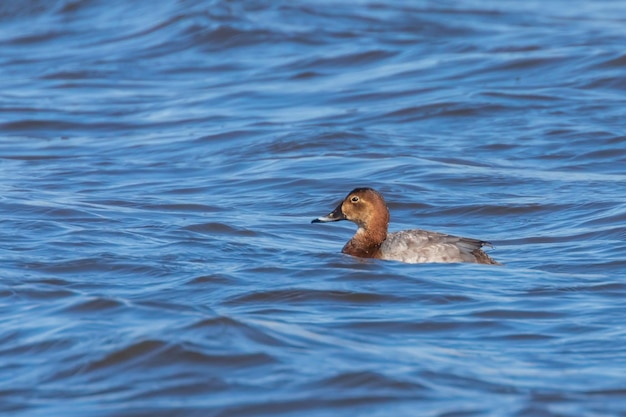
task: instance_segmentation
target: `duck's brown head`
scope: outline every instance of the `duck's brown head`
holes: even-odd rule
[[[357,224],[361,230],[386,235],[389,218],[389,212],[383,197],[380,193],[371,188],[356,188],[350,192],[344,200],[330,213],[326,216],[315,219],[311,223],[320,222],[330,222],[342,220],[348,220]]]

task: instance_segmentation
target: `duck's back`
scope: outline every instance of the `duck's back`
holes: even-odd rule
[[[410,263],[453,262],[467,262],[489,264],[498,264],[480,249],[488,242],[475,239],[459,237],[445,234],[416,229],[390,233],[380,247],[381,259],[395,260]]]

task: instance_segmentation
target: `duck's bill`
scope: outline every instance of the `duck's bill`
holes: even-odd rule
[[[341,203],[337,208],[326,216],[320,217],[315,219],[311,221],[311,223],[336,222],[334,221],[346,220],[346,218],[341,209]]]

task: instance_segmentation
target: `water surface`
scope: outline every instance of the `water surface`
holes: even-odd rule
[[[12,416],[614,416],[626,415],[626,282],[626,173],[626,55],[624,51],[625,4],[609,1],[494,2],[324,1],[39,2],[33,0],[0,4],[0,318],[0,413]],[[351,258],[339,252],[356,227],[350,223],[310,224],[357,186],[373,186],[386,196],[392,215],[392,230],[417,227],[488,240],[496,247],[488,253],[506,266],[408,264]]]

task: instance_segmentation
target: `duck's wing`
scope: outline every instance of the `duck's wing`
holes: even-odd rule
[[[381,257],[385,259],[392,259],[412,263],[443,262],[465,262],[497,264],[480,249],[486,245],[491,243],[481,240],[461,237],[423,230],[411,230],[389,233],[381,248]]]

